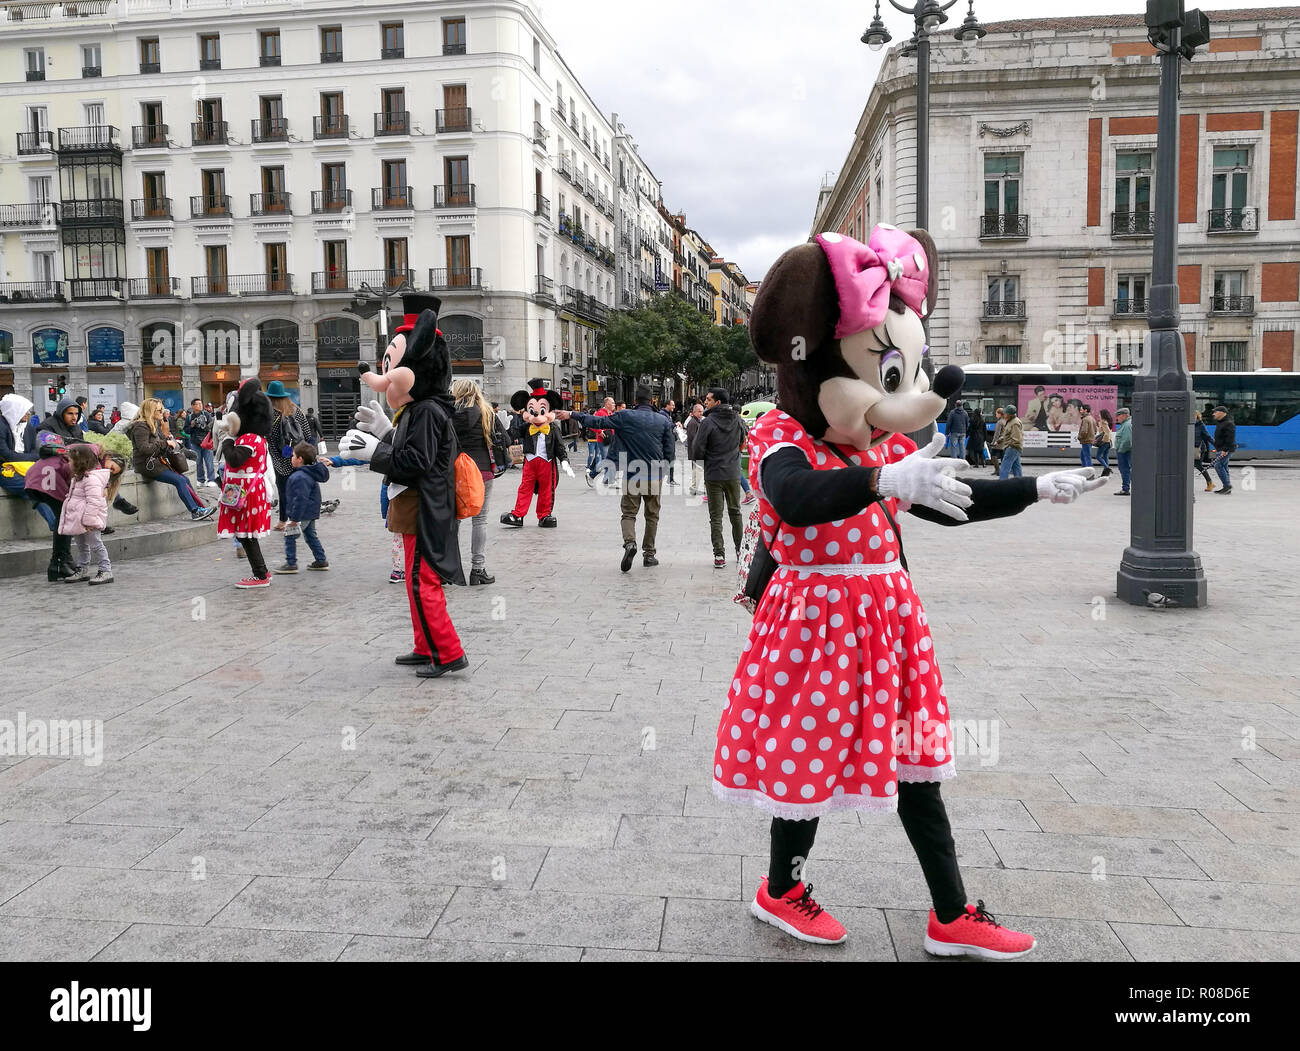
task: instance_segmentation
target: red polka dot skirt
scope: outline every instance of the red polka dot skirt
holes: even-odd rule
[[[253,450],[253,455],[236,471],[228,471],[225,476],[225,483],[240,483],[247,491],[244,507],[237,509],[221,506],[218,521],[218,535],[222,537],[261,537],[271,531],[271,510],[265,479],[267,464],[267,448],[265,440],[260,436],[251,434],[238,436],[237,445]]]

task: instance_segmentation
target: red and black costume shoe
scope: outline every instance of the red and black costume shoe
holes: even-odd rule
[[[542,379],[529,380],[528,388],[513,393],[510,404],[516,413],[509,428],[510,441],[523,447],[524,461],[516,502],[512,510],[501,516],[501,523],[514,528],[521,526],[528,513],[535,492],[538,526],[545,528],[555,528],[558,524],[553,514],[554,496],[558,484],[559,462],[567,463],[568,453],[556,419],[556,412],[563,406],[562,397],[558,392],[548,389]]]

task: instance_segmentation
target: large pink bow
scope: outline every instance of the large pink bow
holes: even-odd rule
[[[840,305],[840,315],[834,337],[840,339],[879,325],[888,313],[890,296],[895,295],[920,315],[926,314],[929,285],[928,259],[922,245],[907,232],[888,225],[879,225],[872,230],[868,245],[838,233],[822,233],[815,238],[826,254],[835,283]]]

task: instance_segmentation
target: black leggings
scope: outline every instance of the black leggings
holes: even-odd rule
[[[954,842],[938,783],[898,782],[898,814],[923,871],[937,917],[941,923],[950,923],[966,910],[966,896],[957,861]],[[771,849],[767,892],[775,898],[785,894],[802,880],[802,871],[811,851],[818,826],[818,819],[796,820],[773,818],[771,828]]]
[[[269,575],[265,561],[260,548],[259,540],[254,537],[238,537],[238,541],[245,552],[254,574],[258,579],[266,579]]]

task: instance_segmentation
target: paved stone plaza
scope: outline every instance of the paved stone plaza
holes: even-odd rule
[[[365,473],[327,485],[344,506],[319,527],[333,570],[278,578],[266,593],[231,588],[245,568],[228,542],[116,566],[116,584],[93,591],[27,577],[3,582],[1,720],[103,719],[103,759],[0,756],[0,958],[15,960],[268,959],[356,960],[919,959],[928,895],[897,818],[840,812],[825,819],[808,872],[820,899],[850,930],[845,946],[802,944],[751,918],[747,905],[766,866],[767,817],[714,799],[709,788],[714,732],[748,620],[731,602],[736,572],[712,569],[705,506],[678,496],[664,506],[657,569],[620,573],[616,500],[562,478],[556,531],[499,527],[513,482],[493,494],[489,587],[450,590],[451,611],[472,659],[472,673],[423,682],[391,662],[412,643],[404,591],[388,582],[388,541],[377,514],[377,479]],[[1112,600],[1130,504],[1104,489],[1071,508],[1036,506],[1016,519],[953,530],[905,519],[906,551],[928,612],[955,719],[997,751],[960,757],[960,777],[944,786],[970,898],[1039,939],[1036,960],[1300,959],[1300,684],[1294,667],[1300,471],[1269,468],[1225,498],[1200,494],[1194,510],[1211,605],[1205,611],[1135,610]],[[282,562],[278,533],[266,546],[272,567]]]

